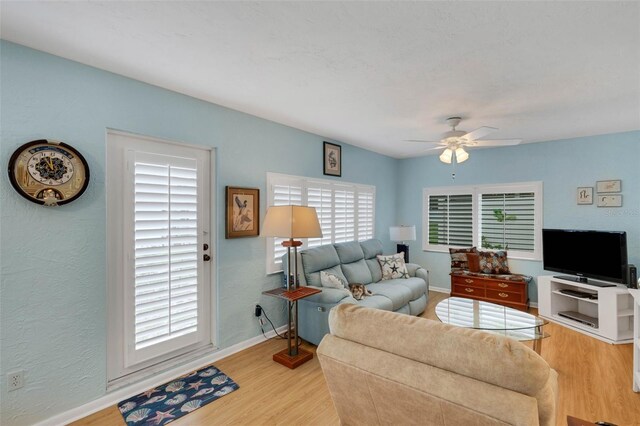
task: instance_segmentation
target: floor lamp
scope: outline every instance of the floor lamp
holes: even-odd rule
[[[402,225],[398,226],[390,226],[390,237],[391,241],[401,242],[397,246],[397,253],[404,252],[404,257],[405,263],[409,263],[409,246],[405,244],[405,241],[414,241],[416,238],[416,232],[415,225],[409,226]]]
[[[295,238],[311,238],[322,237],[322,233],[315,208],[309,207],[288,205],[286,206],[273,206],[268,208],[262,230],[262,236],[286,238],[281,244],[287,248],[287,269],[286,273],[287,293],[281,296],[287,300],[288,313],[287,340],[288,344],[287,349],[274,355],[274,360],[290,368],[294,368],[312,358],[312,353],[298,347],[298,299],[311,295],[297,292],[299,288],[297,259],[297,248],[303,244]]]

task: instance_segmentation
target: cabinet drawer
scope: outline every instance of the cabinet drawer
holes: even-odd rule
[[[484,288],[484,284],[482,280],[468,277],[460,276],[451,276],[452,284],[456,284],[466,286],[468,286]]]
[[[486,288],[496,290],[502,291],[517,292],[521,292],[523,287],[524,287],[524,283],[517,283],[505,281],[500,281],[492,280],[490,281],[486,281]]]
[[[467,285],[453,284],[452,293],[472,297],[485,297],[485,292],[484,288],[480,287],[476,287]]]
[[[492,299],[498,301],[507,301],[511,302],[524,303],[524,298],[522,292],[513,292],[503,291],[499,290],[487,289],[486,293],[488,299]]]

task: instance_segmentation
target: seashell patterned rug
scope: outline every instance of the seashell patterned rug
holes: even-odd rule
[[[169,423],[221,397],[234,391],[240,387],[234,381],[212,365],[210,365],[118,403],[118,407],[125,421],[128,426],[145,426],[150,425],[157,426]]]

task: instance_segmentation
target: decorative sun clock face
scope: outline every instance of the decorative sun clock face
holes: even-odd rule
[[[86,161],[80,153],[72,147],[61,142],[45,140],[37,140],[25,144],[16,150],[9,161],[8,172],[11,183],[18,193],[30,201],[38,204],[50,206],[61,205],[71,202],[83,194],[89,184],[89,169]]]

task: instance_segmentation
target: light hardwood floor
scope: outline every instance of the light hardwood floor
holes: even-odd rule
[[[317,358],[292,371],[272,361],[271,356],[283,347],[283,341],[270,340],[214,363],[240,385],[240,389],[172,423],[178,425],[338,425],[339,421],[329,395]],[[552,323],[544,328],[552,336],[543,341],[542,356],[559,374],[559,392],[557,425],[566,425],[566,415],[594,421],[603,420],[622,426],[640,426],[640,395],[632,392],[632,345],[611,345]],[[73,425],[124,425],[117,407],[113,406],[78,421]],[[435,304],[449,295],[441,293],[430,292],[429,302],[423,317],[435,319]],[[315,352],[315,346],[305,343],[304,347]]]

